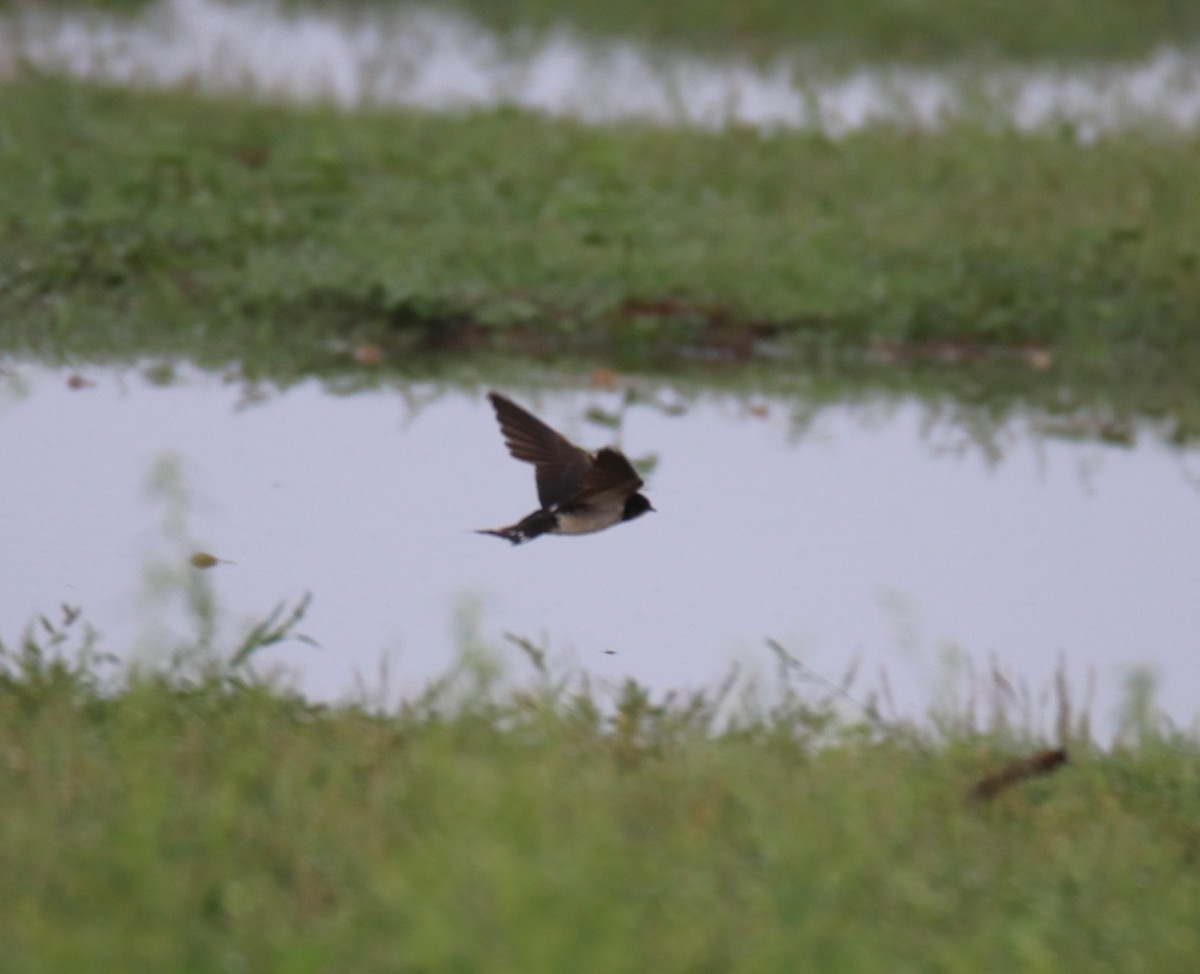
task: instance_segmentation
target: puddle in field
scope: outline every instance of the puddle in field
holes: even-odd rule
[[[593,448],[618,439],[630,457],[657,459],[646,490],[659,512],[593,537],[540,539],[518,549],[470,530],[510,523],[535,507],[532,469],[508,458],[482,391],[422,385],[333,397],[313,381],[251,401],[242,387],[193,371],[171,386],[156,386],[135,372],[88,372],[95,385],[72,389],[65,372],[9,363],[0,374],[0,634],[11,643],[39,612],[56,619],[61,602],[80,609],[110,650],[159,644],[195,629],[194,610],[181,609],[179,586],[201,584],[219,611],[214,642],[227,649],[275,604],[314,595],[300,630],[321,646],[290,643],[267,650],[266,659],[295,667],[302,690],[317,698],[336,698],[354,689],[356,675],[373,685],[386,655],[393,691],[414,691],[445,668],[473,625],[486,644],[504,648],[518,677],[529,670],[502,634],[512,632],[544,646],[555,666],[578,667],[615,684],[628,675],[659,690],[712,687],[735,661],[767,678],[775,671],[763,637],[774,637],[816,671],[836,680],[858,658],[865,687],[885,668],[899,709],[923,713],[958,650],[1041,689],[1062,659],[1077,698],[1094,672],[1098,724],[1111,720],[1130,669],[1147,664],[1160,676],[1160,704],[1180,723],[1196,718],[1200,693],[1200,455],[1165,446],[1149,427],[1136,430],[1134,448],[1045,437],[1033,415],[992,430],[993,459],[959,425],[912,401],[815,407],[802,401],[706,394],[686,405],[668,385],[645,388],[646,403],[625,406],[617,392],[513,394],[570,436]],[[198,550],[232,561],[200,573],[186,562]],[[620,413],[616,430],[585,418],[594,407]]]
[[[0,79],[22,67],[117,83],[156,87],[189,87],[303,101],[329,101],[342,106],[395,105],[437,110],[505,105],[592,121],[643,119],[666,124],[729,125],[819,129],[835,136],[877,122],[928,127],[961,113],[999,118],[1024,129],[1068,123],[1084,138],[1127,124],[1156,124],[1194,130],[1200,120],[1200,58],[1195,51],[1165,48],[1143,61],[1070,69],[1049,66],[940,69],[868,67],[833,72],[801,54],[780,57],[766,65],[735,57],[711,58],[661,51],[631,42],[591,40],[565,28],[523,38],[501,36],[460,15],[417,5],[343,15],[322,11],[283,11],[273,3],[225,3],[218,0],[161,0],[133,18],[95,12],[59,12],[28,5],[0,15]]]

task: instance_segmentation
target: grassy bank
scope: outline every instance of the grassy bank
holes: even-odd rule
[[[768,708],[703,694],[655,701],[631,684],[611,699],[546,676],[518,690],[501,690],[470,669],[388,713],[357,706],[315,708],[255,682],[243,668],[182,667],[165,674],[101,679],[93,665],[53,656],[34,640],[0,653],[0,926],[4,970],[145,969],[160,971],[663,971],[941,971],[1184,970],[1200,950],[1194,907],[1200,894],[1200,794],[1195,741],[1163,739],[1148,723],[1109,753],[1072,739],[1072,762],[1052,776],[1017,784],[987,802],[966,798],[974,781],[1036,743],[1006,734],[859,725],[834,715],[831,703],[788,694]]]
[[[1064,388],[1131,389],[1146,413],[1192,414],[1200,366],[1199,157],[1193,138],[1132,132],[1084,146],[1062,132],[1028,136],[961,122],[936,135],[875,129],[835,142],[812,134],[702,133],[637,126],[590,127],[507,112],[444,116],[267,107],[181,95],[149,95],[29,80],[0,87],[0,158],[7,189],[0,199],[0,348],[50,357],[179,354],[212,364],[241,360],[254,370],[320,371],[361,343],[375,343],[392,363],[435,353],[489,351],[526,357],[571,354],[624,367],[791,350],[793,362],[908,368],[914,363],[1004,358],[1050,394]]]

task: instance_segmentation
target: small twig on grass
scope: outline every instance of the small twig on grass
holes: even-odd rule
[[[978,781],[967,794],[968,801],[985,801],[996,797],[1000,792],[1025,779],[1052,773],[1068,761],[1068,755],[1065,747],[1040,751],[1029,757],[1014,760]]]
[[[546,663],[546,651],[538,647],[528,638],[507,631],[503,634],[505,639],[516,646],[524,653],[541,676],[548,677],[548,671]]]
[[[863,715],[867,721],[881,731],[892,733],[899,729],[897,725],[885,719],[873,704],[864,704],[849,693],[845,688],[853,679],[857,672],[857,663],[853,666],[842,686],[838,685],[803,663],[788,651],[775,639],[767,637],[766,644],[785,667],[798,673],[806,679],[817,683],[851,705]]]
[[[304,595],[281,622],[280,618],[286,607],[286,602],[280,602],[266,619],[257,624],[245,638],[239,648],[232,654],[229,664],[230,670],[236,670],[251,659],[259,650],[288,639],[293,639],[316,647],[316,642],[309,637],[293,631],[303,618],[312,600],[311,592]]]

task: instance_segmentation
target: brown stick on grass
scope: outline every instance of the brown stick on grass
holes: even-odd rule
[[[1029,757],[1012,761],[980,780],[968,793],[968,800],[979,801],[991,799],[1007,788],[1025,779],[1051,773],[1056,770],[1068,761],[1067,751],[1061,748],[1041,751]]]

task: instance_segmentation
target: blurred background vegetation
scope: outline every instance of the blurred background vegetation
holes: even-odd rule
[[[881,59],[914,62],[972,59],[1057,59],[1080,60],[1142,57],[1161,45],[1191,45],[1200,35],[1200,4],[1184,0],[861,0],[849,4],[840,0],[694,0],[688,3],[634,0],[437,0],[417,4],[371,0],[290,0],[286,5],[297,10],[339,11],[347,13],[438,7],[465,14],[497,30],[526,33],[565,27],[595,35],[678,45],[705,51],[733,51],[758,58],[807,47],[835,59]],[[148,0],[96,0],[90,4],[71,0],[0,0],[0,9],[90,8],[133,13],[149,6]]]

